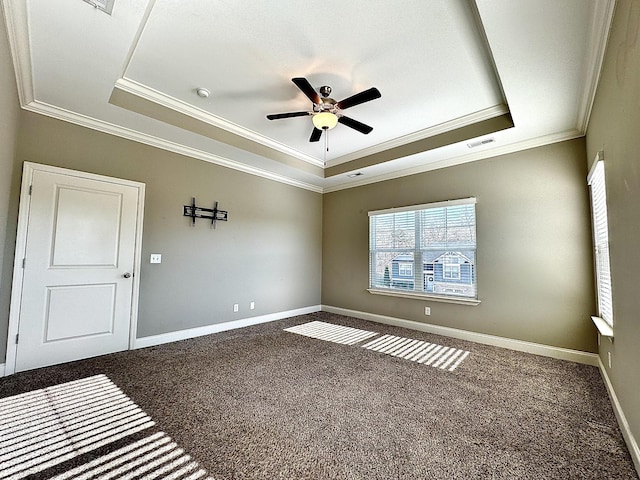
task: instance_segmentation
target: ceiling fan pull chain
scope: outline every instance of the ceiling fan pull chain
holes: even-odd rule
[[[327,157],[328,145],[328,130],[325,130],[324,134],[324,140],[325,146],[323,154],[324,154],[324,164],[326,167],[327,160],[326,162]]]

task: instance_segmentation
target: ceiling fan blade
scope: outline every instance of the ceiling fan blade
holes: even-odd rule
[[[342,116],[338,118],[338,122],[349,127],[358,131],[364,134],[370,133],[373,129],[373,127],[369,126],[351,118],[346,116]]]
[[[349,97],[337,103],[336,106],[342,110],[376,99],[382,97],[380,92],[377,88],[373,87],[369,89]]]
[[[288,113],[272,114],[266,116],[270,120],[280,119],[287,118],[303,116],[307,116],[310,115],[310,112],[305,111],[303,112],[292,112]]]
[[[323,132],[323,131],[319,129],[314,127],[311,136],[309,140],[311,142],[318,142],[320,139]]]
[[[306,78],[302,77],[297,77],[292,79],[293,83],[315,104],[320,104],[320,98],[318,94]]]

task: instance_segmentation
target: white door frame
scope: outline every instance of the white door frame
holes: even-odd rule
[[[27,234],[30,211],[30,188],[35,170],[107,182],[137,188],[138,194],[134,255],[133,286],[130,319],[129,350],[134,348],[137,331],[137,323],[141,257],[145,188],[145,184],[138,182],[62,168],[30,162],[24,162],[21,188],[12,285],[8,332],[5,370],[4,375],[15,374],[17,349],[16,338],[18,331],[20,316],[24,274],[23,261],[26,252]]]

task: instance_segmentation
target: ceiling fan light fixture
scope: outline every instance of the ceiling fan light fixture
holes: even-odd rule
[[[324,130],[328,130],[333,128],[337,125],[338,121],[338,117],[334,113],[328,112],[320,112],[315,114],[314,113],[312,120],[314,125],[317,129]]]

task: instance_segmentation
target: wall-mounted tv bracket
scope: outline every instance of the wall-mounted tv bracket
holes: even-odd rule
[[[212,227],[216,229],[216,221],[228,221],[228,211],[218,210],[218,202],[215,201],[213,209],[197,207],[195,197],[192,197],[192,201],[191,205],[184,205],[183,216],[191,217],[192,221],[192,226],[195,226],[196,218],[210,219]]]

